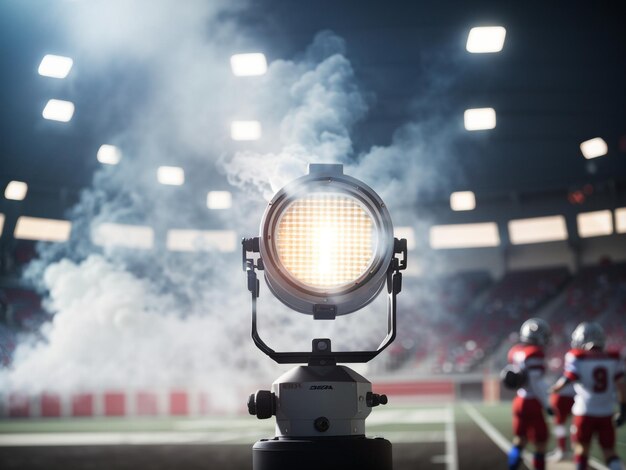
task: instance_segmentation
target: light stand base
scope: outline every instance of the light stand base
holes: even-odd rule
[[[318,470],[345,469],[372,470],[392,470],[392,447],[390,442],[382,438],[348,437],[336,437],[338,438],[288,439],[264,439],[257,442],[253,447],[253,470]]]

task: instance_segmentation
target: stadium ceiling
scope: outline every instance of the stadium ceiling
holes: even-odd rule
[[[393,132],[405,122],[427,119],[430,114],[442,114],[463,128],[463,111],[468,108],[491,107],[497,111],[497,128],[476,133],[467,132],[456,142],[453,163],[463,170],[468,188],[480,194],[509,194],[516,191],[567,191],[588,183],[612,182],[623,189],[626,174],[626,30],[620,2],[444,2],[371,2],[322,0],[314,2],[264,0],[252,2],[240,19],[265,41],[260,46],[270,60],[292,57],[305,49],[317,32],[330,29],[346,40],[347,53],[362,88],[373,96],[370,112],[354,131],[357,150],[390,143]],[[107,102],[107,89],[115,83],[107,79],[105,88],[90,74],[77,75],[71,83],[71,98],[82,111],[67,127],[54,126],[41,118],[41,111],[53,88],[62,86],[43,81],[36,71],[43,55],[58,49],[71,53],[71,45],[65,44],[49,12],[56,1],[26,2],[11,0],[0,3],[0,58],[3,72],[0,79],[0,184],[15,180],[29,183],[29,197],[49,198],[59,197],[69,205],[80,188],[88,186],[99,163],[94,157],[102,139],[98,133],[97,110]],[[504,25],[507,39],[502,52],[491,54],[469,54],[464,48],[470,28],[483,25]],[[608,143],[608,155],[592,160],[584,159],[579,144],[594,137],[601,137]],[[114,111],[121,128],[126,117],[123,106]],[[136,84],[124,85],[141,92],[140,76]],[[111,75],[124,74],[122,66]]]

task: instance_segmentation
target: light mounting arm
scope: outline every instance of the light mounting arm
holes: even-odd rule
[[[311,365],[332,365],[338,362],[345,363],[361,363],[368,362],[379,354],[391,344],[396,337],[396,297],[402,288],[402,272],[407,266],[407,240],[394,238],[393,249],[393,255],[386,273],[386,279],[388,299],[387,318],[388,327],[386,336],[375,351],[347,351],[335,352],[331,350],[330,340],[322,339],[313,339],[313,347],[311,352],[278,352],[269,347],[260,337],[257,327],[257,302],[260,292],[260,283],[256,271],[264,269],[263,259],[253,254],[259,253],[260,239],[256,237],[242,239],[242,266],[247,275],[247,283],[252,301],[252,326],[251,335],[255,344],[259,349],[278,363],[307,363]],[[334,319],[331,306],[326,306],[313,314],[315,319]],[[320,347],[320,343],[326,344],[325,348]]]

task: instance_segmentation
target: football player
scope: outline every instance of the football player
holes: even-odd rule
[[[551,333],[549,326],[544,320],[537,318],[532,318],[523,323],[520,330],[520,343],[512,347],[508,355],[509,363],[518,367],[525,377],[522,384],[517,390],[517,395],[513,402],[513,429],[514,433],[513,446],[508,455],[508,469],[514,470],[518,468],[522,460],[523,449],[530,440],[535,446],[533,465],[535,469],[541,470],[545,469],[545,453],[548,436],[548,430],[544,414],[544,409],[551,413],[548,403],[547,385],[544,379],[545,365],[544,348],[550,339]]]
[[[576,394],[573,409],[575,433],[575,460],[577,470],[587,470],[589,449],[593,435],[597,435],[608,467],[612,470],[622,470],[622,464],[615,451],[615,425],[620,426],[626,421],[626,384],[624,380],[624,363],[617,353],[605,352],[605,335],[601,326],[596,323],[582,322],[572,334],[572,348],[565,357],[564,374],[553,387],[553,391],[558,392],[568,383],[573,382]],[[617,394],[621,408],[614,425],[613,416]]]

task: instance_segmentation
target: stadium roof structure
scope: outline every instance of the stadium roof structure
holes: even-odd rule
[[[330,30],[343,38],[360,87],[372,96],[369,114],[355,127],[353,139],[358,153],[376,145],[388,145],[395,130],[407,122],[419,122],[436,113],[460,131],[450,162],[464,172],[467,188],[479,197],[510,197],[511,193],[528,191],[567,192],[589,183],[609,185],[621,195],[626,185],[626,31],[619,2],[569,2],[565,5],[546,2],[359,2],[322,0],[314,2],[259,0],[240,13],[240,21],[254,31],[269,61],[299,55],[319,31]],[[44,54],[58,51],[73,56],[73,49],[54,22],[58,1],[26,2],[7,0],[0,5],[0,58],[3,72],[0,78],[0,184],[14,180],[27,182],[30,199],[49,206],[57,216],[74,201],[79,190],[89,185],[94,171],[102,165],[94,158],[100,146],[106,143],[98,111],[108,104],[108,91],[126,71],[123,62],[105,79],[85,71],[78,72],[81,56],[74,56],[74,69],[68,75],[71,86],[63,88],[58,79],[44,79],[35,72]],[[465,49],[470,28],[483,25],[507,28],[503,51],[485,54],[471,54]],[[46,101],[58,95],[73,102],[77,111],[66,126],[42,119],[41,112]],[[463,115],[466,108],[495,108],[498,124],[491,130],[472,132],[463,130]],[[607,143],[608,155],[592,160],[582,158],[580,143],[599,136]],[[107,119],[121,132],[127,120],[132,101],[107,107]],[[139,74],[135,81],[123,80],[129,96],[142,97],[142,78]],[[447,204],[451,191],[429,196]],[[208,168],[206,176],[223,180],[223,176]]]

